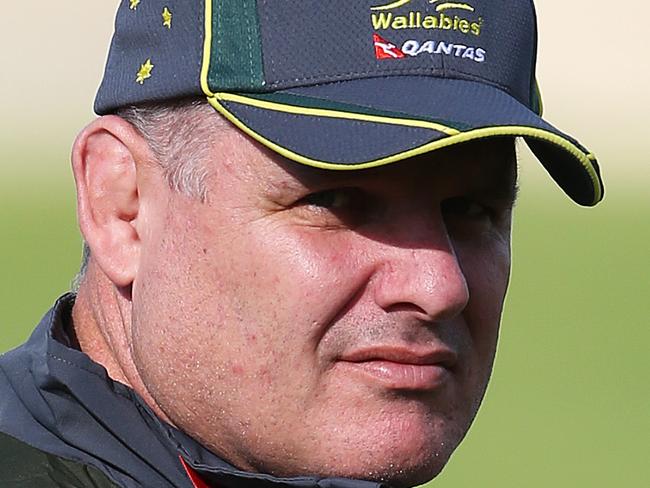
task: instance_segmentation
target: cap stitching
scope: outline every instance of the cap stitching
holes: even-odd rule
[[[249,79],[252,79],[253,75],[254,75],[253,70],[252,46],[253,42],[251,32],[250,18],[246,14],[245,18],[245,22],[247,35],[247,52],[248,56],[249,74]]]
[[[413,127],[397,124],[385,123],[384,125],[390,125],[406,129],[411,132],[418,132],[424,130],[434,132],[439,134],[446,135],[442,132],[432,128],[417,127]],[[270,114],[270,110],[257,107],[250,105],[245,106],[252,111],[255,111],[268,120],[274,119]],[[331,117],[331,120],[343,120],[347,123],[358,126],[362,126],[367,124],[378,125],[378,123],[374,122],[360,121],[352,119],[344,119],[333,117]],[[282,112],[282,115],[293,119],[306,118],[314,118],[309,115],[294,114],[286,112]],[[248,123],[251,119],[243,115],[238,114],[237,117],[248,125]],[[228,102],[222,103],[226,108],[229,104]]]
[[[372,71],[350,72],[327,76],[313,76],[298,78],[278,80],[266,85],[271,88],[276,88],[283,84],[290,82],[296,83],[300,82],[318,80],[319,82],[340,81],[347,81],[346,78],[353,76],[377,75],[375,77],[386,77],[385,74],[390,73],[394,75],[401,74],[406,76],[415,74],[422,76],[427,75],[436,76],[438,69],[424,68],[417,68],[408,70],[399,69],[391,70],[384,70],[380,73]],[[510,94],[511,92],[508,87],[492,80],[478,76],[451,69],[450,68],[447,72],[462,76],[473,81],[482,82],[493,85]]]
[[[218,11],[213,13],[213,20],[216,15],[216,32],[213,31],[212,35],[216,37],[216,53],[211,51],[211,62],[210,71],[215,81],[215,86],[216,82],[219,78],[218,74],[221,68],[222,54],[224,50],[223,45],[223,41],[224,37],[223,32],[224,31],[223,24],[223,14]],[[214,47],[214,38],[212,41]],[[216,86],[212,89],[215,91]]]
[[[46,356],[67,366],[73,367],[77,369],[97,377],[104,381],[108,378],[107,386],[114,392],[125,399],[132,401],[133,399],[133,392],[124,385],[111,379],[104,367],[104,374],[85,367],[74,362],[67,360],[47,351]]]

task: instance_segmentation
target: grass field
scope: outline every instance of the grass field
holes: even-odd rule
[[[550,184],[538,186],[534,174],[529,185],[524,179],[522,197],[517,209],[514,237],[514,267],[493,381],[474,428],[445,471],[431,486],[446,488],[459,487],[647,487],[650,476],[648,453],[650,434],[650,390],[648,386],[650,329],[650,261],[648,257],[650,196],[624,193],[621,185],[611,187],[606,203],[588,211],[572,205]],[[80,240],[75,222],[72,180],[64,172],[51,176],[36,169],[10,172],[1,182],[0,301],[3,313],[0,337],[0,352],[22,341],[55,298],[68,289],[79,262]],[[64,153],[47,155],[53,165],[67,168]],[[42,168],[41,164],[27,162],[25,167]]]

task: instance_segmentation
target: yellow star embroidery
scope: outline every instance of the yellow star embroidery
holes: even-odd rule
[[[140,69],[137,74],[136,82],[143,85],[145,80],[151,77],[154,66],[151,62],[151,59],[147,59],[145,63],[141,65]]]
[[[136,10],[138,6],[139,5],[141,0],[130,0],[130,7],[128,7],[132,10]]]
[[[171,29],[172,25],[172,20],[173,16],[171,11],[167,8],[169,7],[164,7],[164,9],[162,13],[163,22],[163,26],[169,28],[167,29]]]

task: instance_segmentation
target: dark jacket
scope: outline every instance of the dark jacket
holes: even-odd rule
[[[71,346],[66,330],[70,330],[74,294],[62,297],[46,315],[27,342],[18,348],[0,356],[0,487],[37,488],[55,487],[59,488],[110,487],[192,488],[201,484],[222,488],[378,488],[384,485],[365,481],[338,479],[321,479],[307,477],[280,479],[267,475],[242,472],[219,458],[188,436],[158,419],[137,394],[123,384],[110,380],[105,369]],[[189,476],[197,476],[197,485]]]

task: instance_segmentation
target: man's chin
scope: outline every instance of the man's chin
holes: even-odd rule
[[[459,441],[456,437],[445,439],[427,437],[424,431],[417,433],[407,431],[398,436],[396,432],[389,436],[373,438],[358,439],[353,444],[335,450],[338,454],[335,459],[328,459],[329,472],[319,474],[324,477],[339,477],[372,481],[384,483],[396,488],[417,486],[426,483],[438,475],[443,469]],[[327,454],[323,453],[322,461]]]
[[[350,457],[358,463],[356,467],[363,467],[363,479],[383,482],[395,487],[405,487],[421,485],[436,477],[443,469],[454,451],[465,435],[469,427],[468,423],[460,421],[463,417],[459,411],[456,416],[440,414],[436,415],[426,415],[414,408],[415,412],[393,416],[371,425],[363,432],[357,433],[355,454]]]
[[[242,469],[266,473],[282,478],[305,476],[315,476],[321,478],[343,478],[363,480],[383,483],[396,488],[417,486],[428,482],[440,473],[460,440],[457,435],[450,435],[449,431],[435,433],[444,435],[432,435],[434,427],[409,422],[406,429],[401,421],[401,426],[390,431],[375,424],[374,429],[367,428],[360,432],[340,431],[341,437],[331,436],[328,443],[318,442],[299,452],[286,451],[286,455],[279,457],[265,456],[261,458],[251,459],[248,466],[238,466]]]
[[[408,466],[401,469],[394,469],[389,472],[374,474],[364,477],[369,481],[380,482],[388,485],[392,488],[408,488],[418,486],[427,483],[436,477],[442,470],[446,463],[446,459],[443,463],[436,460],[429,465],[423,466]]]
[[[451,453],[451,448],[448,453],[444,446],[436,450],[427,450],[414,453],[413,451],[411,459],[404,459],[404,456],[395,456],[390,454],[383,456],[378,453],[380,458],[385,458],[380,462],[375,461],[375,467],[369,466],[363,478],[373,481],[385,483],[396,488],[417,486],[425,483],[436,477],[443,469],[450,457]]]
[[[311,470],[289,471],[274,472],[274,470],[262,470],[262,472],[269,472],[281,478],[291,478],[304,476],[324,478],[343,478],[375,482],[384,484],[394,488],[407,488],[421,485],[435,478],[443,469],[448,459],[448,455],[443,460],[441,456],[428,459],[422,463],[412,462],[401,464],[376,462],[372,464],[361,465],[357,464],[330,467],[327,471],[315,471]]]

